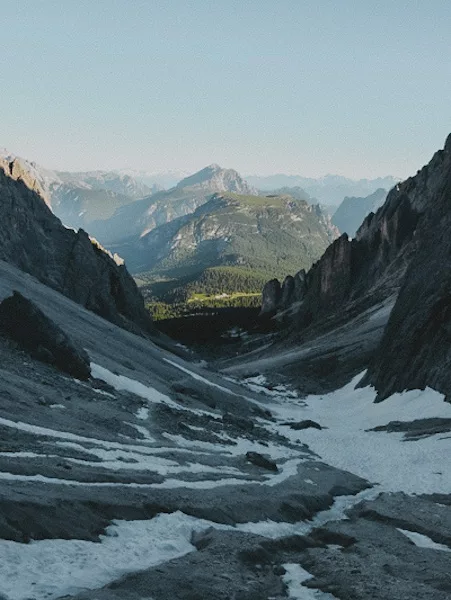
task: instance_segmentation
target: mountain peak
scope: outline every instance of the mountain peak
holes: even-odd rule
[[[177,188],[193,187],[194,186],[209,190],[213,192],[234,192],[240,194],[257,194],[257,191],[244,180],[238,172],[232,169],[227,169],[221,168],[218,164],[214,163],[183,179],[177,184]]]

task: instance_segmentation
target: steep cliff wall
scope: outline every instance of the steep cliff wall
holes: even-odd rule
[[[143,300],[134,281],[124,266],[118,264],[82,230],[76,232],[63,226],[59,219],[55,217],[36,190],[34,182],[28,180],[27,175],[21,171],[19,166],[0,159],[0,217],[2,225],[0,233],[0,258],[35,276],[39,280],[93,311],[116,323],[129,328],[135,326],[149,330],[153,328],[151,320],[144,307]]]
[[[429,386],[447,395],[451,402],[451,188],[451,135],[444,149],[435,159],[434,169],[422,170],[421,188],[417,180],[416,190],[429,187],[429,176],[435,180],[435,193],[428,204],[422,203],[425,213],[416,233],[417,251],[410,264],[379,348],[365,378],[365,383],[372,383],[378,391],[380,401],[395,392]]]
[[[379,392],[379,399],[383,399],[396,392],[430,386],[451,397],[451,135],[442,150],[438,151],[429,163],[414,176],[399,184],[390,192],[384,205],[374,214],[370,214],[364,221],[353,240],[344,235],[334,241],[321,258],[306,275],[302,292],[287,294],[291,302],[283,302],[285,288],[293,288],[292,282],[286,279],[282,287],[276,279],[266,284],[263,295],[263,306],[267,313],[276,313],[276,317],[287,327],[294,342],[300,337],[312,338],[325,331],[346,323],[369,307],[392,297],[397,299],[378,348],[365,358],[362,368],[370,363],[364,384],[372,383]]]
[[[384,204],[378,211],[367,216],[358,231],[355,238],[351,240],[344,234],[332,243],[318,262],[314,264],[305,277],[305,285],[301,295],[292,294],[290,303],[281,303],[280,299],[283,295],[283,285],[278,302],[274,306],[274,283],[263,291],[263,305],[274,310],[283,310],[297,302],[290,314],[289,322],[294,320],[301,329],[348,306],[368,306],[376,303],[391,295],[398,293],[405,273],[418,247],[417,231],[425,214],[434,204],[444,185],[447,169],[446,157],[448,153],[447,147],[435,154],[430,163],[409,179],[393,188]]]

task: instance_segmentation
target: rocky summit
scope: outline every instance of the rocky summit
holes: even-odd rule
[[[215,192],[229,192],[241,194],[257,194],[256,190],[251,186],[235,171],[231,169],[225,169],[213,164],[190,176],[183,179],[175,186],[170,189],[156,192],[130,204],[119,207],[108,218],[96,221],[91,224],[91,231],[105,244],[113,246],[126,240],[139,238],[159,226],[167,223],[175,219],[192,213],[199,207],[206,203]]]

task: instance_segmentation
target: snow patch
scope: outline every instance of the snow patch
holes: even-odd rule
[[[328,464],[355,474],[371,482],[380,484],[382,491],[413,493],[448,493],[451,488],[451,469],[437,469],[437,465],[443,464],[443,456],[451,455],[451,437],[431,436],[412,441],[405,441],[402,432],[368,431],[374,427],[394,421],[413,421],[420,418],[451,417],[451,404],[444,402],[444,396],[429,388],[395,394],[380,403],[373,403],[377,393],[370,387],[355,389],[363,374],[360,374],[344,387],[329,394],[321,395],[312,395],[298,401],[280,395],[275,403],[266,406],[277,419],[279,424],[261,423],[272,431],[276,431],[294,442],[302,441]],[[281,422],[294,422],[311,418],[327,429],[319,430],[311,428],[297,432]]]
[[[273,539],[294,535],[304,536],[309,535],[313,529],[318,528],[331,521],[344,520],[348,518],[345,513],[354,506],[364,500],[372,500],[378,496],[381,491],[377,488],[369,488],[355,495],[340,496],[336,497],[331,507],[316,514],[313,519],[291,523],[268,520],[257,522],[249,522],[236,525],[236,529]]]
[[[140,407],[137,412],[135,416],[137,418],[141,420],[147,420],[149,415],[149,409],[145,407]]]
[[[213,524],[178,512],[170,514],[161,514],[151,520],[139,521],[115,521],[100,538],[100,543],[80,540],[51,540],[33,541],[28,544],[0,540],[0,592],[10,600],[52,600],[63,596],[76,594],[88,589],[97,589],[117,579],[127,573],[143,570],[189,553],[195,549],[190,541],[193,531],[203,531]]]
[[[302,583],[314,577],[298,564],[292,563],[286,563],[282,565],[285,568],[286,572],[283,577],[284,582],[288,588],[289,600],[336,600],[336,598],[330,594],[321,591],[308,588],[302,585]]]
[[[90,363],[92,376],[104,381],[119,391],[122,390],[128,391],[147,400],[152,403],[162,403],[179,406],[166,395],[159,392],[155,389],[145,385],[137,381],[122,375],[117,375],[103,367],[94,363]]]
[[[196,373],[169,359],[164,358],[163,360],[189,375],[194,379],[202,382],[212,387],[214,387],[229,394],[234,396],[241,397],[241,395],[236,393],[229,389],[225,387],[215,383]]]
[[[128,391],[154,404],[162,403],[178,410],[186,410],[168,396],[149,386],[145,385],[140,382],[122,375],[118,375],[101,366],[94,363],[90,363],[92,376],[104,381],[119,391]],[[199,409],[189,409],[193,414],[213,416],[211,412]],[[180,366],[176,363],[172,363],[176,366]],[[163,360],[170,362],[168,359]],[[178,367],[182,369],[183,367]]]
[[[410,540],[418,547],[432,549],[447,552],[451,552],[451,548],[443,544],[437,543],[425,535],[415,532],[398,528],[396,529]]]

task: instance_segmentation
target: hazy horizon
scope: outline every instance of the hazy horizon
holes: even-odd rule
[[[301,3],[289,0],[276,4],[267,0],[219,4],[196,0],[160,2],[113,0],[61,2],[55,0],[0,2],[3,22],[3,43],[0,147],[55,171],[81,171],[131,169],[157,173],[172,171],[194,173],[213,162],[246,175],[263,176],[281,174],[318,178],[332,173],[355,179],[394,176],[402,179],[416,173],[443,144],[451,128],[451,79],[449,75],[449,40],[451,36],[451,2],[434,0],[423,6],[394,1],[355,3],[345,0],[338,5],[325,1]]]

